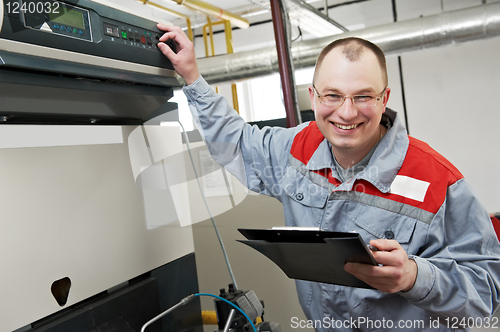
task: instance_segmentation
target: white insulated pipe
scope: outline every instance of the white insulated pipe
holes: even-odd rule
[[[325,46],[337,39],[354,36],[369,40],[380,46],[387,56],[399,55],[403,53],[482,39],[492,38],[500,35],[500,1],[475,7],[446,12],[440,14],[387,24],[379,26],[316,39],[303,41],[294,43],[292,47],[293,62],[296,69],[314,66],[318,55]],[[279,71],[276,47],[267,47],[262,49],[198,59],[200,72],[207,81],[212,84],[223,82],[233,82],[243,79],[271,74]]]

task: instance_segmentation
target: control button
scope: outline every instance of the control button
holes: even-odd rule
[[[395,235],[393,231],[386,231],[384,234],[387,240],[388,239],[394,239]]]
[[[120,38],[119,28],[118,27],[107,23],[103,23],[104,33],[106,35],[114,37]]]
[[[151,46],[152,46],[153,42],[152,43],[152,38],[150,37],[146,37],[146,43]]]
[[[146,37],[145,36],[141,36],[141,43],[146,44]]]
[[[78,30],[78,34],[80,35],[84,35],[83,34],[82,30]]]
[[[134,33],[134,36],[135,42],[139,43],[140,42],[141,38],[140,34],[136,33]]]
[[[53,26],[53,28],[58,29],[60,28],[59,25],[54,23]]]
[[[134,35],[131,31],[128,35],[128,39],[133,42],[134,40]]]
[[[122,39],[127,39],[127,32],[123,30],[122,29],[121,34]]]

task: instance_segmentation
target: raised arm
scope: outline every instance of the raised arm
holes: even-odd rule
[[[223,96],[216,94],[199,73],[193,44],[179,27],[169,26],[159,23],[157,28],[166,32],[160,39],[158,46],[164,55],[170,60],[178,74],[185,79],[186,84],[183,88],[194,120],[215,161],[228,170],[250,189],[266,194],[271,195],[270,188],[276,185],[280,180],[288,158],[288,152],[295,129],[286,130],[282,128],[266,128],[261,130],[256,126],[251,126],[244,121]],[[165,42],[172,39],[175,46],[175,53]],[[278,167],[277,175],[269,170]],[[263,173],[269,176],[262,177]],[[271,196],[279,196],[278,193]]]

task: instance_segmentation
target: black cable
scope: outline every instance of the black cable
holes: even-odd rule
[[[393,19],[394,22],[397,22],[398,19],[397,14],[396,4],[395,0],[391,0],[392,2]]]
[[[398,56],[398,62],[400,78],[400,81],[402,93],[402,99],[403,107],[405,118],[405,124],[408,135],[410,134],[409,127],[408,115],[407,110],[405,94],[404,83],[402,68],[401,56]]]
[[[296,41],[297,41],[300,37],[302,41],[303,34],[302,36],[302,32],[299,25],[298,27],[297,25],[298,32],[299,30],[299,35],[294,39],[291,41],[292,43]]]
[[[403,108],[405,119],[405,124],[408,135],[410,134],[409,127],[408,115],[406,103],[404,84],[404,81],[402,67],[402,61],[401,56],[398,56],[398,65],[400,78],[400,82],[402,94],[402,98]],[[392,4],[393,16],[394,22],[397,22],[396,0],[392,0]]]

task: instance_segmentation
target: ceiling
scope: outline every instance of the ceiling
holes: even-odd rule
[[[300,23],[294,22],[292,18],[290,2],[303,1],[323,15],[323,7],[327,4],[329,9],[327,18],[341,25],[350,31],[373,27],[394,22],[393,0],[285,0],[289,9],[292,26],[291,33],[294,40],[299,38],[303,40],[322,37],[313,31],[307,29],[307,26],[319,26],[319,32],[325,32],[329,35],[341,34],[341,31],[332,32],[325,28],[324,22],[320,22],[316,17],[306,17],[311,13],[307,11],[299,14]],[[250,29],[238,29],[233,23],[233,48],[237,52],[274,45],[273,29],[270,11],[263,9],[263,4],[269,8],[269,0],[201,0],[201,1],[230,12],[249,21]],[[207,23],[207,15],[191,10],[182,5],[177,4],[182,0],[148,0],[148,1],[180,13],[186,17],[181,18],[166,11],[150,5],[144,5],[143,0],[91,0],[98,2],[110,2],[121,7],[125,7],[134,14],[150,17],[154,20],[168,21],[175,25],[187,28],[186,16],[188,17],[195,36],[202,36],[202,27]],[[475,6],[500,0],[395,0],[398,21],[411,19],[416,17],[436,14],[441,12]],[[220,52],[216,50],[216,54],[225,53],[225,41],[218,43],[223,46],[218,46],[216,40],[216,46],[221,48]],[[222,25],[215,25],[214,31],[224,30]],[[199,49],[196,54],[203,54],[203,50]],[[217,17],[211,17],[213,22],[217,21]]]
[[[343,25],[350,30],[356,30],[371,25],[369,21],[383,23],[393,21],[392,0],[284,0],[288,1],[302,1],[324,13],[323,9],[326,3],[329,8],[328,15],[331,19]],[[423,15],[434,13],[437,7],[441,11],[446,11],[466,7],[474,6],[486,3],[499,1],[497,0],[396,0],[399,21],[416,13]],[[201,1],[230,12],[248,20],[251,25],[257,25],[271,20],[271,12],[262,8],[263,3],[269,9],[269,0],[201,0]],[[98,2],[111,2],[117,5],[128,8],[137,14],[141,14],[167,21],[184,28],[187,26],[185,18],[180,18],[170,13],[152,6],[143,4],[143,0],[91,0]],[[189,9],[184,6],[177,4],[182,0],[146,0],[148,1],[185,15],[189,17],[192,27],[196,29],[207,23],[206,15]],[[354,17],[360,11],[364,11],[363,16],[355,18],[359,21],[354,23]],[[347,11],[347,7],[363,7],[365,10],[358,9]],[[218,20],[212,16],[213,21]]]
[[[271,13],[259,6],[259,2],[264,5],[269,4],[269,0],[203,0],[204,2],[230,12],[246,19],[253,24],[271,20]],[[141,13],[163,19],[181,27],[186,27],[186,20],[178,17],[155,7],[143,4],[141,0],[92,0],[98,2],[112,2],[132,9],[137,13]],[[200,27],[206,23],[206,16],[198,12],[193,11],[182,5],[177,4],[175,0],[147,0],[149,1],[180,13],[189,16],[193,28]],[[339,0],[303,0],[308,4],[316,8],[323,8],[326,1],[329,6],[345,3],[350,3],[354,1]],[[366,1],[372,1],[370,0],[362,0],[359,2]]]

